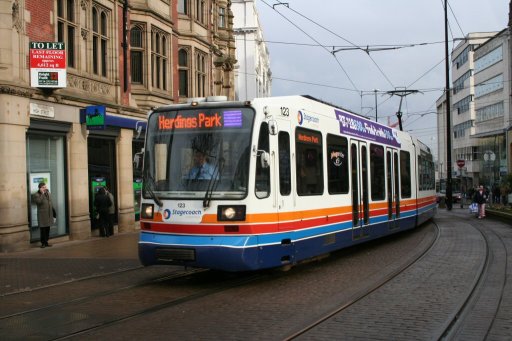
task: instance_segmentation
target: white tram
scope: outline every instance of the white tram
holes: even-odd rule
[[[415,227],[434,216],[436,212],[434,165],[429,148],[407,133],[395,130],[357,115],[306,96],[256,98],[249,102],[231,102],[206,99],[186,104],[164,106],[151,112],[148,117],[144,155],[139,256],[143,265],[174,264],[231,271],[242,271],[293,265],[301,261],[345,247]]]

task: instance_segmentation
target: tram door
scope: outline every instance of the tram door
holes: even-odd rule
[[[355,140],[351,140],[350,152],[351,158],[351,185],[352,203],[353,239],[357,239],[369,236],[369,219],[370,215],[369,208],[369,198],[368,163],[368,148],[366,142]]]
[[[295,200],[292,200],[292,181],[291,166],[294,162],[291,147],[291,135],[289,131],[289,122],[279,122],[278,144],[277,157],[277,162],[274,163],[274,167],[277,166],[277,170],[274,172],[278,175],[273,177],[277,184],[277,189],[274,194],[277,198],[277,203],[278,217],[279,221],[287,219],[282,217],[286,217],[287,213],[295,209]],[[280,224],[279,226],[280,230],[282,228]]]
[[[386,151],[386,183],[387,201],[389,229],[395,229],[399,228],[400,208],[399,173],[399,158],[397,149],[387,148]]]

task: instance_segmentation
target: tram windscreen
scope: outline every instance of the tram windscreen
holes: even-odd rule
[[[160,199],[202,199],[207,191],[211,192],[211,198],[224,199],[240,199],[247,195],[251,139],[254,115],[254,111],[249,108],[187,108],[182,110],[156,111],[149,117],[144,155],[144,188],[143,195],[147,198],[155,196]]]

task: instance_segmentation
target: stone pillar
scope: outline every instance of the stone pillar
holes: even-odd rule
[[[133,130],[122,128],[117,143],[118,179],[118,191],[117,195],[118,209],[118,224],[119,232],[124,232],[133,231],[135,227],[134,195],[133,186],[133,171],[132,150]]]
[[[0,166],[0,252],[8,252],[26,249],[30,247],[30,237],[28,221],[27,190],[26,133],[30,123],[29,114],[29,102],[27,97],[18,97],[0,93],[0,154],[2,158]]]
[[[91,226],[89,210],[89,193],[88,170],[88,148],[87,140],[88,132],[84,124],[74,123],[68,136],[69,177],[69,183],[68,187],[69,199],[69,234],[71,239],[88,239],[91,235]]]

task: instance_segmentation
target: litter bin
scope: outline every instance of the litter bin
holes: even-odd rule
[[[439,204],[439,208],[444,208],[442,209],[446,208],[446,199],[444,196],[440,198]]]

